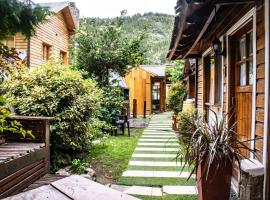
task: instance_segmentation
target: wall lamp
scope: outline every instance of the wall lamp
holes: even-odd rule
[[[221,41],[217,38],[215,38],[212,42],[212,50],[213,50],[215,55],[218,55],[225,56],[226,54],[225,50],[222,50],[222,45]]]

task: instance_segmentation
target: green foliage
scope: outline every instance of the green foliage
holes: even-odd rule
[[[175,67],[173,68],[167,68],[166,70],[166,74],[168,77],[168,78],[171,82],[175,82],[180,81],[180,78],[183,72],[184,66],[184,61],[180,60],[176,60],[178,61],[174,61],[174,63]]]
[[[47,15],[50,14],[49,10],[46,8],[41,8],[40,6],[34,5],[29,1],[23,0],[25,1],[13,0],[1,0],[0,3],[0,39],[4,39],[6,37],[10,35],[13,35],[19,32],[20,32],[24,35],[29,38],[31,36],[35,33],[35,28],[39,23],[44,21],[45,20]]]
[[[176,113],[178,113],[182,111],[183,106],[183,102],[186,96],[186,85],[182,82],[178,81],[173,83],[172,84],[169,91],[168,103],[168,107],[174,111]]]
[[[104,121],[100,120],[96,118],[91,118],[89,126],[90,126],[89,129],[90,135],[92,140],[99,138],[101,138],[105,135],[107,135],[111,134],[112,127],[113,126],[109,124]]]
[[[124,99],[123,94],[120,88],[116,87],[104,87],[103,90],[104,92],[103,99],[100,99],[101,103],[101,106],[99,110],[97,111],[96,116],[99,119],[109,124],[112,124],[114,119],[121,114],[124,108],[123,105]]]
[[[177,117],[178,125],[178,130],[180,134],[179,140],[182,145],[186,145],[190,142],[192,135],[196,130],[196,126],[195,126],[194,122],[198,117],[198,113],[196,109],[190,109],[185,111],[179,112],[179,113]]]
[[[104,86],[109,84],[110,75],[113,73],[123,76],[127,73],[128,65],[137,65],[142,63],[142,59],[143,53],[140,49],[140,44],[143,36],[138,36],[133,38],[129,40],[125,37],[124,33],[121,28],[121,21],[119,20],[115,23],[107,23],[101,26],[96,26],[95,22],[88,24],[83,22],[79,31],[74,39],[78,47],[74,53],[76,60],[75,64],[76,68],[84,72],[87,77],[95,78],[98,81],[99,85]]]
[[[121,19],[122,23],[121,27],[124,33],[128,40],[132,40],[140,35],[143,35],[143,41],[140,48],[145,54],[142,61],[142,64],[159,64],[170,63],[166,58],[168,51],[168,47],[170,42],[173,25],[174,17],[170,15],[157,13],[148,13],[142,14],[136,14],[132,16],[122,16]],[[85,24],[96,24],[97,27],[101,27],[106,24],[115,23],[120,19],[118,18],[110,18],[106,19],[94,18],[86,18],[81,21]],[[93,28],[96,29],[96,27]]]
[[[10,132],[12,133],[21,134],[24,139],[27,135],[33,137],[31,138],[35,138],[31,131],[27,130],[24,130],[20,122],[16,121],[17,120],[12,121],[8,121],[8,117],[9,118],[11,114],[9,110],[6,108],[9,104],[9,103],[6,98],[4,98],[1,94],[0,97],[0,133],[6,133]]]
[[[77,153],[84,150],[92,138],[89,131],[89,120],[100,106],[99,101],[102,97],[102,92],[97,88],[95,83],[91,80],[84,80],[79,72],[72,70],[71,69],[56,63],[50,63],[30,70],[26,69],[19,73],[15,73],[6,80],[3,86],[7,91],[7,97],[15,102],[14,106],[18,113],[23,115],[40,116],[51,116],[55,118],[51,126],[51,135],[52,153],[58,152],[65,153]]]
[[[70,170],[75,173],[78,174],[83,174],[88,166],[89,166],[88,164],[83,162],[79,159],[73,159],[71,162],[71,166]]]

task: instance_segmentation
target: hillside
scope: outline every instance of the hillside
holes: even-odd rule
[[[138,14],[132,16],[128,16],[122,17],[123,23],[122,28],[126,33],[126,37],[131,38],[136,37],[142,34],[144,35],[143,48],[146,52],[146,59],[144,64],[163,64],[168,63],[166,56],[168,50],[172,32],[173,24],[174,17],[170,15],[165,14],[153,13],[146,13],[142,15]],[[82,20],[85,23],[93,23],[101,25],[105,23],[115,22],[116,18],[103,19],[97,18],[87,18]]]

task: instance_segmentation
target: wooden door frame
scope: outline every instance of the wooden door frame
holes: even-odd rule
[[[232,27],[227,31],[226,35],[227,59],[226,57],[227,65],[226,69],[227,89],[227,100],[226,111],[228,114],[228,116],[234,115],[232,114],[234,106],[232,102],[232,98],[235,97],[235,70],[232,66],[234,62],[233,57],[234,52],[234,48],[231,43],[231,40],[232,36],[244,27],[251,21],[252,21],[253,38],[253,67],[254,81],[252,93],[252,109],[251,140],[255,138],[256,112],[256,91],[257,93],[256,84],[257,75],[256,72],[256,18],[256,8],[254,7],[248,12]],[[227,121],[229,126],[230,126],[234,123],[233,121],[229,122],[229,118],[227,116]],[[251,141],[251,148],[254,149],[255,145],[254,141]],[[254,158],[254,156],[251,152],[250,157],[250,158]]]

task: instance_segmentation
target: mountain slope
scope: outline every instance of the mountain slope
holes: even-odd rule
[[[168,51],[173,25],[174,17],[170,15],[157,13],[146,13],[142,15],[138,14],[131,16],[126,16],[122,17],[123,23],[122,28],[126,33],[126,37],[131,38],[136,37],[142,34],[144,35],[144,39],[142,47],[146,52],[146,59],[143,64],[164,64],[169,62],[166,58],[166,55]],[[95,21],[95,23],[101,25],[105,23],[115,22],[116,18],[103,19],[97,18],[87,18],[82,21],[89,23]]]

